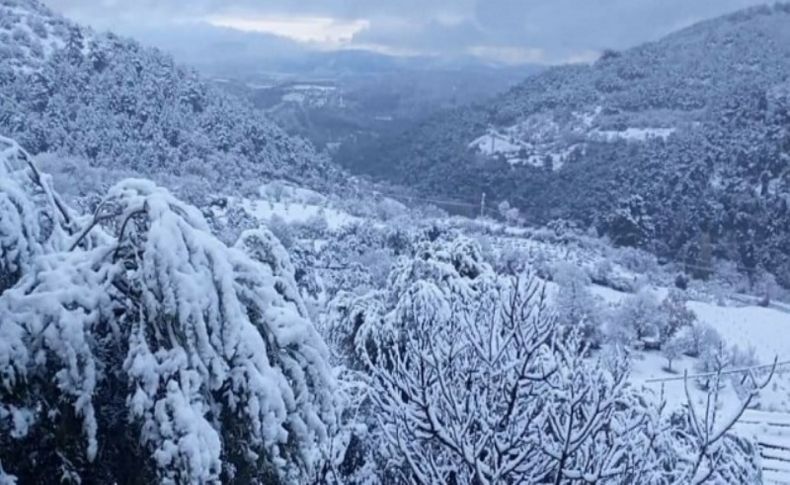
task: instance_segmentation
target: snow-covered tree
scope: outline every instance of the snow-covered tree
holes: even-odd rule
[[[500,217],[504,219],[507,223],[512,225],[517,223],[519,219],[519,210],[515,207],[511,207],[508,201],[502,201],[497,205],[498,212]]]
[[[661,316],[659,310],[659,303],[649,289],[644,288],[635,294],[625,298],[615,313],[609,328],[610,334],[619,336],[618,340],[624,343],[642,342],[649,338],[658,338],[661,325]]]
[[[700,322],[697,322],[689,326],[682,328],[677,336],[684,342],[684,353],[693,357],[698,357],[710,349],[719,347],[722,342],[722,338],[715,328],[708,324]]]
[[[708,375],[708,395],[701,410],[693,401],[690,394],[688,373],[684,375],[684,386],[688,410],[687,414],[677,416],[682,419],[673,432],[677,438],[675,444],[682,464],[676,476],[681,480],[673,483],[691,483],[695,485],[706,483],[757,483],[761,476],[761,469],[752,443],[734,436],[728,432],[751,405],[761,390],[768,386],[776,370],[776,359],[767,376],[759,378],[753,370],[747,370],[741,382],[743,395],[735,407],[730,407],[726,413],[721,408],[721,390],[724,386],[724,376],[721,367]]]
[[[620,246],[645,247],[649,245],[655,231],[654,223],[646,206],[645,200],[640,195],[633,195],[619,201],[618,206],[606,219],[606,232],[611,238],[613,243]]]
[[[556,305],[558,316],[558,322],[561,326],[578,331],[584,343],[594,348],[600,347],[602,338],[600,326],[601,311],[589,288],[590,280],[586,273],[578,266],[568,263],[559,264],[554,273],[554,279],[558,286]]]
[[[235,482],[250,483],[292,482],[308,477],[319,463],[338,411],[326,346],[306,316],[285,251],[266,229],[244,235],[237,248],[229,248],[212,236],[201,213],[146,180],[126,180],[111,189],[88,224],[61,244],[27,255],[23,277],[0,295],[0,458],[6,472],[26,483],[44,475],[68,481],[114,482],[130,473],[148,482],[179,483]],[[46,222],[38,221],[36,231],[46,230]],[[32,207],[36,198],[28,195],[25,203]]]
[[[371,291],[363,295],[357,295],[347,292],[341,292],[330,302],[328,310],[325,316],[324,333],[332,344],[341,360],[345,361],[346,366],[352,369],[369,369],[378,361],[381,349],[394,339],[394,331],[385,318],[386,309],[384,303],[386,296],[383,292]]]
[[[662,313],[662,321],[659,326],[659,339],[663,343],[668,341],[677,334],[680,329],[694,325],[697,319],[696,315],[687,305],[688,299],[683,291],[672,289],[660,305],[660,310]]]
[[[733,367],[734,361],[734,356],[733,349],[726,344],[722,339],[715,342],[711,341],[708,345],[704,346],[699,355],[694,367],[696,371],[702,374],[709,374],[706,377],[699,379],[700,386],[704,389],[708,388],[714,380],[710,377]],[[723,385],[724,381],[719,384]]]
[[[686,344],[682,339],[677,336],[674,336],[663,342],[661,349],[662,355],[666,358],[667,362],[666,370],[669,372],[673,372],[672,363],[682,356],[686,349]]]
[[[268,222],[268,226],[286,248],[290,248],[294,243],[294,233],[293,229],[290,225],[283,217],[278,214],[274,214]]]
[[[377,385],[374,395],[390,460],[403,471],[402,481],[421,483],[488,483],[516,481],[531,474],[544,473],[535,434],[526,432],[538,395],[539,382],[544,381],[555,369],[545,355],[552,336],[553,319],[548,312],[544,298],[534,299],[537,289],[533,280],[519,283],[518,291],[513,291],[507,304],[500,305],[489,295],[478,303],[476,310],[454,312],[436,284],[425,281],[416,282],[399,306],[396,318],[403,332],[395,343],[386,349],[386,358],[374,373]]]

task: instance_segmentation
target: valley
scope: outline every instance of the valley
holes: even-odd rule
[[[267,66],[232,55],[222,43],[205,45],[205,62],[192,67],[145,43],[80,25],[37,0],[0,0],[0,484],[69,483],[559,484],[790,483],[790,53],[790,5],[753,7],[701,22],[633,48],[604,51],[594,62],[551,66],[346,49],[313,51],[284,42]],[[228,63],[210,62],[212,47],[229,53]]]

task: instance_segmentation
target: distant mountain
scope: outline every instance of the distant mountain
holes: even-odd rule
[[[109,34],[99,34],[75,24],[52,12],[36,0],[0,0],[0,132],[14,137],[31,152],[54,152],[87,158],[94,165],[122,167],[140,173],[197,174],[224,185],[277,177],[308,183],[339,183],[342,179],[325,158],[318,156],[308,142],[289,136],[264,115],[203,80],[195,73],[180,67],[168,56],[157,50],[140,47],[138,43]]]
[[[519,73],[524,76],[540,71],[541,66],[528,64],[518,65],[508,65],[485,61],[479,58],[469,57],[398,56],[357,49],[345,49],[332,51],[309,51],[302,54],[283,58],[271,64],[281,72],[302,76],[325,76],[335,78],[346,76],[368,76],[372,75],[422,72],[426,73],[431,72],[482,73],[482,72]]]
[[[536,65],[507,65],[472,56],[445,57],[424,55],[404,56],[359,49],[318,50],[313,46],[270,33],[241,31],[200,22],[170,25],[166,27],[121,25],[123,32],[138,39],[144,44],[163,48],[177,60],[195,68],[224,90],[247,100],[267,114],[290,134],[308,139],[319,149],[327,148],[332,151],[342,143],[354,145],[362,141],[400,130],[442,109],[458,107],[500,94],[543,68]]]
[[[310,45],[277,35],[263,32],[247,32],[200,22],[192,22],[161,26],[143,26],[121,25],[122,33],[138,39],[144,45],[155,46],[172,54],[176,60],[196,68],[207,76],[258,81],[263,77],[284,81],[327,79],[338,79],[347,76],[362,77],[409,72],[472,72],[497,71],[506,75],[519,72],[522,77],[540,70],[540,66],[527,64],[512,66],[473,56],[457,56],[453,57],[422,55],[395,55],[358,48],[346,48],[322,50]]]
[[[490,102],[444,112],[406,131],[338,154],[337,159],[349,168],[435,193],[476,201],[486,191],[489,201],[509,200],[536,223],[564,217],[607,234],[618,244],[641,246],[705,269],[714,256],[734,260],[748,273],[763,267],[775,273],[785,284],[790,284],[790,35],[790,4],[745,10],[684,29],[661,40],[621,52],[607,52],[593,65],[573,65],[553,68],[531,78]]]

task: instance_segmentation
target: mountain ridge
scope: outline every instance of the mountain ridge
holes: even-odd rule
[[[569,219],[611,237],[615,243],[636,245],[679,260],[698,262],[706,233],[711,237],[714,257],[734,260],[747,269],[771,268],[790,284],[790,248],[785,241],[790,232],[786,219],[790,190],[790,155],[787,89],[790,63],[790,3],[752,8],[696,24],[655,41],[620,52],[606,52],[594,65],[562,65],[531,77],[490,103],[444,112],[402,134],[339,153],[336,159],[348,168],[430,192],[475,201],[485,192],[494,202],[505,200],[518,207],[536,224],[558,218]]]

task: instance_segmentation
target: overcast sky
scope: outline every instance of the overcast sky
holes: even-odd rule
[[[99,29],[117,30],[124,34],[165,29],[172,25],[199,22],[241,30],[276,34],[317,49],[363,48],[394,54],[428,54],[448,57],[470,55],[511,63],[540,63],[547,64],[592,60],[605,48],[621,49],[651,40],[700,20],[764,2],[759,0],[242,0],[45,0],[50,6],[70,17]]]

